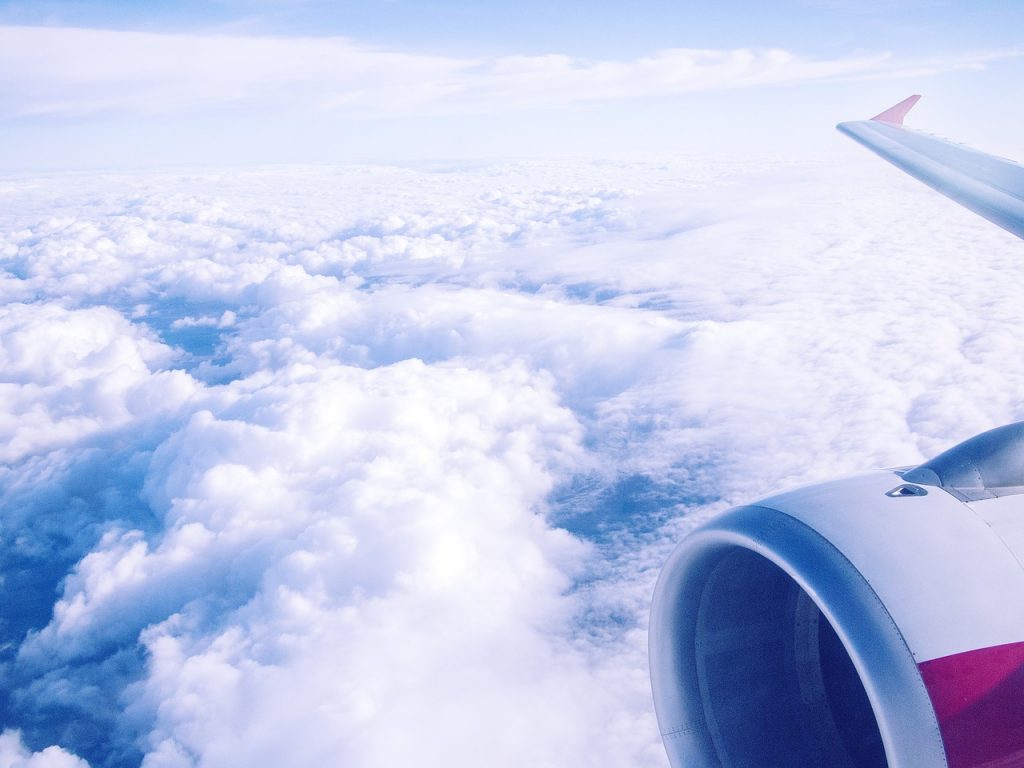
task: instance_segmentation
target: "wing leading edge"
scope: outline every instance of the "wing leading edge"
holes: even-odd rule
[[[1024,239],[1024,165],[903,127],[903,119],[921,96],[912,96],[869,120],[845,122],[836,125],[838,129],[902,170],[941,193],[1019,237]]]

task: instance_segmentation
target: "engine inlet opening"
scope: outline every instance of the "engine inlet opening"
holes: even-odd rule
[[[822,766],[837,768],[886,768],[887,762],[880,732],[867,694],[852,661],[835,630],[810,597],[784,570],[755,552],[736,547],[711,567],[700,595],[695,628],[696,677],[703,714],[722,767],[775,768]]]

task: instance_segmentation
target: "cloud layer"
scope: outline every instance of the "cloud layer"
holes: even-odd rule
[[[983,52],[930,60],[900,60],[884,52],[825,59],[810,58],[782,49],[668,49],[632,60],[583,60],[560,54],[474,58],[404,52],[365,45],[345,38],[304,38],[154,33],[50,27],[6,27],[0,28],[0,119],[51,115],[75,116],[99,113],[157,115],[185,111],[201,112],[210,108],[286,110],[300,116],[345,114],[359,116],[472,114],[501,112],[572,103],[664,96],[690,92],[862,78],[918,77],[944,71],[980,67],[992,59],[1019,56],[1019,51]]]
[[[467,168],[360,167],[12,178],[0,181],[0,604],[0,767],[273,766],[664,765],[647,684],[645,614],[658,567],[680,534],[708,513],[788,485],[871,466],[913,463],[985,427],[1024,418],[1024,355],[1020,355],[1021,244],[887,168],[678,161],[663,163],[488,164]]]

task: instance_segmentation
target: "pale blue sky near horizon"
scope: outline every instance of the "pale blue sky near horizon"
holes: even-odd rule
[[[1018,45],[1024,6],[1005,0],[895,0],[789,0],[767,3],[754,0],[724,0],[720,2],[676,2],[657,0],[600,4],[571,0],[555,3],[538,0],[486,0],[479,2],[444,0],[343,0],[334,3],[323,0],[229,0],[169,2],[114,2],[110,0],[10,0],[0,3],[0,21],[5,24],[75,26],[161,32],[232,31],[251,34],[298,35],[341,35],[380,45],[399,46],[421,52],[482,54],[553,53],[600,57],[633,56],[668,47],[799,47],[806,54],[828,54],[838,45],[850,50],[898,46],[917,53],[942,53],[973,48]]]
[[[703,154],[831,155],[848,151],[831,128],[837,120],[864,117],[915,91],[927,96],[915,113],[918,125],[1002,154],[1014,154],[1024,108],[1013,98],[1024,73],[1024,52],[1017,39],[1024,24],[1024,4],[997,1],[911,0],[904,2],[825,0],[690,2],[643,1],[625,4],[493,0],[489,2],[354,0],[348,2],[243,0],[114,3],[107,0],[0,1],[0,149],[0,170],[17,171],[284,162],[411,161],[457,158]],[[61,29],[116,30],[118,35],[59,36]],[[667,59],[660,52],[676,50],[715,52]],[[323,49],[310,52],[309,39],[325,40]],[[793,58],[781,64],[772,50]]]

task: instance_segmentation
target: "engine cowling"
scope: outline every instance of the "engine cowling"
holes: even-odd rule
[[[693,531],[679,544],[664,567],[655,592],[650,623],[651,677],[659,725],[673,768],[895,767],[1024,768],[1024,422],[982,434],[913,469],[876,471],[797,489],[728,511]]]

